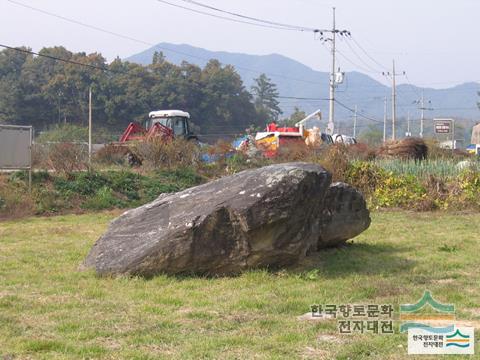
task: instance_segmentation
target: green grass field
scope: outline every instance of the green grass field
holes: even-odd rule
[[[460,215],[437,213],[375,212],[371,228],[344,248],[325,251],[313,257],[297,268],[278,271],[252,271],[237,277],[218,278],[174,277],[161,276],[148,280],[140,278],[98,278],[91,272],[78,272],[77,267],[115,214],[107,213],[27,219],[0,223],[0,358],[19,359],[201,359],[205,358],[228,359],[408,359],[406,335],[360,335],[350,336],[338,334],[335,321],[305,321],[297,318],[310,311],[310,304],[375,304],[392,303],[398,311],[398,304],[416,302],[428,288],[440,302],[456,304],[458,318],[480,326],[480,237],[478,231],[480,214]]]

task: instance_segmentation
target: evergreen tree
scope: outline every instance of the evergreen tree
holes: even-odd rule
[[[254,80],[255,82],[251,89],[254,96],[254,101],[255,107],[259,115],[263,117],[263,121],[278,120],[279,115],[283,113],[281,109],[280,110],[278,98],[279,94],[276,85],[265,74],[261,74],[260,77]]]
[[[304,111],[302,111],[296,106],[294,107],[294,111],[291,115],[290,118],[285,119],[284,122],[286,126],[293,126],[308,116],[307,115]]]

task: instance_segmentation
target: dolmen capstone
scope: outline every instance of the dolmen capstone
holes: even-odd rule
[[[173,194],[163,194],[152,202],[138,208],[127,211],[111,223],[106,233],[95,243],[83,264],[82,268],[93,268],[99,276],[121,275],[152,276],[159,274],[179,274],[192,273],[210,275],[222,275],[235,274],[248,269],[263,267],[280,267],[295,264],[310,253],[328,247],[337,246],[356,236],[368,228],[370,224],[369,212],[362,194],[347,184],[331,182],[331,175],[319,165],[297,162],[268,166],[239,173]]]

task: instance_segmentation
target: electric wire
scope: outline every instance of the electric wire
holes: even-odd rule
[[[380,121],[371,117],[365,115],[361,112],[358,112],[357,110],[357,116],[364,118],[364,119],[369,120],[374,122],[383,124],[383,121]],[[354,113],[355,113],[355,110],[349,107],[336,99],[334,101],[342,107]]]
[[[52,60],[64,62],[89,68],[99,70],[116,73],[121,73],[126,74],[126,72],[114,70],[108,68],[80,62],[73,60],[61,58],[54,56],[46,54],[43,54],[29,50],[10,46],[4,44],[0,44],[0,48],[1,47],[19,52],[25,53],[51,59]]]
[[[273,29],[279,30],[294,31],[300,31],[297,29],[279,26],[269,25],[242,20],[231,18],[224,16],[218,15],[203,11],[195,9],[185,6],[177,4],[164,0],[156,0],[156,1],[167,5],[185,10],[199,14],[216,18],[233,22],[251,25],[254,26]]]
[[[330,30],[319,30],[319,29],[302,26],[288,24],[267,20],[253,17],[225,10],[208,5],[197,1],[189,0],[179,0],[181,1],[212,10],[222,13],[230,15],[244,19],[250,20],[266,24],[283,27],[301,31],[325,32]]]
[[[358,58],[357,59],[369,69],[374,72],[379,74],[382,72],[377,69],[374,68],[370,65],[364,60],[362,58],[353,47],[347,39],[345,42],[354,55]]]
[[[389,69],[385,66],[379,62],[368,53],[359,43],[353,36],[350,36],[349,39],[351,39],[364,54],[372,61],[377,65],[382,68],[388,71]]]
[[[83,22],[67,17],[38,8],[13,0],[7,0],[8,2],[37,12],[69,22],[94,30],[131,41],[154,47],[161,50],[197,59],[208,62],[210,59],[165,47],[133,37],[119,33],[111,31],[110,30]],[[320,85],[322,85],[318,82],[304,79],[300,79],[286,76],[282,74],[270,73],[264,73],[267,75],[273,77],[305,83]],[[265,72],[239,66],[235,66],[237,69],[253,73],[260,74]],[[227,64],[221,63],[224,67]]]

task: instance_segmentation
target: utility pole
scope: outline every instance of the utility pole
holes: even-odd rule
[[[332,57],[332,67],[330,77],[330,87],[329,100],[330,104],[329,115],[329,123],[327,129],[331,132],[330,135],[332,135],[334,131],[334,123],[335,115],[334,117],[335,107],[335,82],[336,60],[336,9],[337,8],[333,7],[333,17],[332,42],[332,47],[331,51]]]
[[[396,131],[395,127],[396,119],[396,81],[395,64],[395,60],[393,60],[393,70],[392,77],[393,81],[392,88],[392,140],[396,140]]]
[[[355,105],[354,118],[353,133],[353,137],[356,138],[357,119],[357,105]]]
[[[384,102],[384,121],[383,136],[383,140],[384,144],[386,142],[386,138],[387,122],[387,98],[385,95]]]
[[[396,90],[396,76],[401,75],[406,75],[406,73],[404,72],[400,74],[397,74],[395,68],[395,60],[393,60],[393,71],[392,73],[388,72],[387,73],[383,73],[383,75],[391,76],[392,80],[392,140],[396,140],[396,127],[395,129],[396,124],[397,106],[396,101],[397,97]]]
[[[426,101],[424,96],[424,92],[422,89],[422,92],[421,99],[414,102],[416,104],[420,105],[419,109],[421,110],[420,129],[420,137],[424,138],[424,128],[425,114],[425,110],[433,110],[435,109],[426,107]],[[428,103],[431,104],[431,102],[429,99]]]
[[[410,111],[408,111],[407,120],[407,131],[406,135],[407,137],[411,137],[410,126]]]
[[[424,126],[425,114],[424,97],[424,92],[422,89],[421,104],[421,114],[420,131],[420,137],[423,138],[424,134]]]
[[[91,164],[92,150],[92,90],[90,85],[89,90],[89,121],[88,140],[88,152],[89,164]]]
[[[329,117],[328,124],[326,132],[332,135],[335,129],[335,101],[336,103],[335,94],[336,85],[343,82],[343,74],[340,74],[341,80],[337,80],[336,57],[336,40],[337,34],[342,37],[352,36],[349,30],[341,30],[337,29],[336,24],[336,9],[337,8],[333,7],[333,28],[330,30],[325,29],[323,30],[317,29],[314,31],[315,35],[319,34],[319,40],[324,43],[331,42],[331,50],[332,60],[330,77],[329,86]],[[324,36],[325,33],[331,34],[331,36]],[[338,69],[339,74],[341,69]]]

